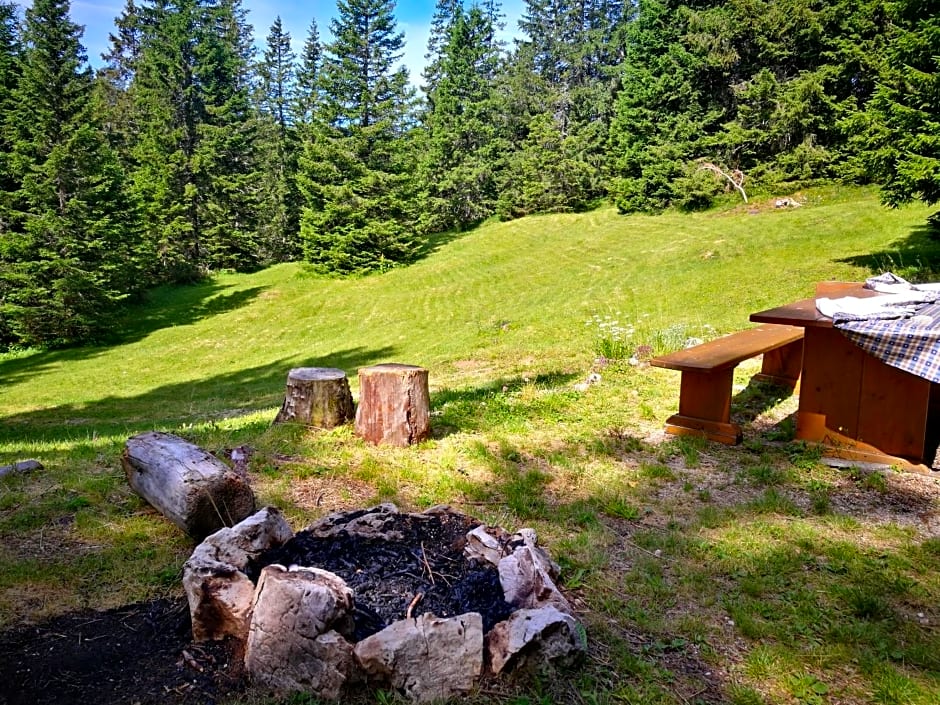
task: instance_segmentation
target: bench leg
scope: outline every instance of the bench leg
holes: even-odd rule
[[[683,371],[681,375],[679,413],[672,416],[666,421],[666,432],[675,435],[694,435],[730,445],[734,445],[741,442],[743,436],[741,427],[730,422],[730,407],[734,367],[707,372],[699,371]]]
[[[802,367],[803,347],[803,341],[799,340],[776,349],[764,353],[761,372],[753,377],[757,380],[774,384],[795,390],[798,385]]]

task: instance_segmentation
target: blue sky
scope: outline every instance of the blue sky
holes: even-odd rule
[[[310,2],[299,2],[288,0],[243,0],[243,6],[248,12],[248,21],[254,28],[254,36],[257,43],[262,46],[275,19],[279,14],[286,30],[290,32],[295,51],[299,53],[306,36],[312,19],[316,19],[322,42],[330,39],[329,25],[336,8],[335,0],[314,0]],[[125,0],[72,0],[70,16],[74,22],[85,27],[83,42],[93,67],[101,64],[100,55],[107,50],[109,33],[113,31],[113,19],[122,12]],[[406,41],[404,63],[410,69],[412,82],[419,83],[428,37],[430,20],[434,10],[435,0],[398,0],[395,14]],[[503,9],[506,15],[506,40],[517,34],[517,23],[524,7],[524,0],[503,0]],[[25,6],[29,2],[19,2]]]

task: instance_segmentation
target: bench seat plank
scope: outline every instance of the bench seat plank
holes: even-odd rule
[[[729,421],[734,368],[739,362],[763,354],[762,371],[756,378],[796,389],[801,371],[803,329],[795,326],[767,324],[756,328],[748,329],[689,348],[652,359],[651,365],[681,371],[679,412],[666,420],[666,432],[676,435],[695,435],[732,445],[742,441],[742,429]]]
[[[743,361],[802,339],[804,330],[800,327],[786,325],[766,324],[759,327],[747,329],[688,348],[654,358],[649,362],[654,366],[682,371],[687,370],[698,370],[707,371],[733,367]]]

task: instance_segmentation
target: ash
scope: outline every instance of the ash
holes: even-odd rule
[[[281,547],[267,552],[248,568],[248,576],[256,582],[262,567],[270,564],[295,565],[325,569],[339,575],[355,593],[354,637],[357,642],[379,631],[393,622],[405,618],[417,595],[423,595],[410,610],[412,617],[428,612],[442,618],[475,611],[481,614],[485,633],[515,610],[506,602],[495,566],[466,558],[463,552],[467,532],[479,524],[468,517],[453,513],[429,515],[397,514],[383,527],[385,536],[379,538],[363,536],[340,530],[333,536],[321,537],[302,530]]]

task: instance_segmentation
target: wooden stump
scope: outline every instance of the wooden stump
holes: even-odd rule
[[[421,441],[429,435],[430,425],[428,378],[428,370],[415,366],[390,363],[363,368],[358,371],[360,391],[359,405],[356,413],[355,424],[355,434],[373,443],[406,446]]]
[[[276,418],[274,423],[295,422],[322,428],[333,428],[352,420],[354,415],[354,405],[347,378],[343,370],[332,368],[296,368],[290,370],[287,381],[285,400]]]
[[[158,432],[147,432],[128,439],[122,458],[122,464],[131,487],[172,522],[195,539],[200,540],[223,527],[232,526],[244,519],[255,511],[255,497],[246,479],[206,451],[174,435]]]

